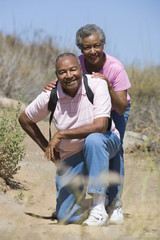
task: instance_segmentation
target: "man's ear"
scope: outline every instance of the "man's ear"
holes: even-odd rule
[[[81,75],[83,75],[82,65],[81,67],[80,65]]]
[[[80,64],[78,64],[80,68],[80,71],[83,73],[82,65]]]
[[[55,73],[58,79],[57,72],[58,71],[55,71]]]
[[[81,48],[80,50],[83,55],[83,49]]]

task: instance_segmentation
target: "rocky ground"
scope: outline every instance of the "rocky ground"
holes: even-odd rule
[[[15,176],[15,189],[7,189],[5,183],[1,181],[0,185],[1,189],[0,194],[0,240],[47,240],[54,239],[63,240],[67,239],[72,240],[78,240],[82,239],[93,240],[99,239],[120,240],[155,239],[160,239],[160,206],[159,202],[160,196],[160,166],[154,164],[151,159],[141,152],[137,154],[125,151],[125,176],[123,198],[123,207],[125,218],[124,224],[119,226],[111,225],[104,227],[84,227],[77,225],[59,225],[56,220],[53,221],[50,217],[56,206],[56,191],[54,178],[56,169],[53,163],[43,158],[43,154],[33,141],[27,136],[25,140],[27,154],[25,158],[21,163],[21,168]],[[125,148],[132,145],[130,140],[134,138],[129,131],[125,137]],[[48,136],[48,122],[41,122],[40,127],[44,133]],[[136,141],[138,142],[138,136],[135,136]]]

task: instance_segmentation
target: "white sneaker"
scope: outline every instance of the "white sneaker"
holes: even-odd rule
[[[88,219],[85,220],[82,225],[85,226],[101,226],[105,224],[107,220],[108,216],[108,215],[105,210],[101,211],[97,211],[99,210],[93,208],[92,211],[91,211],[89,216]]]
[[[123,211],[122,208],[118,207],[115,209],[114,210],[112,214],[111,213],[110,222],[108,223],[113,224],[123,224],[124,219],[123,215]]]

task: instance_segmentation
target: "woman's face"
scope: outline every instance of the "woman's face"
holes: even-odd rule
[[[92,65],[96,65],[102,61],[103,57],[103,45],[98,35],[99,34],[94,33],[89,36],[84,38],[83,37],[82,43],[82,47],[81,51],[84,55],[86,61]]]

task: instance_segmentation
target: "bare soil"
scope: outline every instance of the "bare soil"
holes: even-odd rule
[[[119,226],[113,225],[102,227],[84,227],[75,224],[65,225],[59,225],[56,220],[51,220],[51,213],[55,210],[56,202],[55,174],[56,168],[52,162],[50,162],[43,158],[43,153],[35,143],[26,135],[25,141],[27,154],[25,158],[21,163],[21,168],[15,176],[15,189],[8,189],[2,181],[0,184],[1,188],[0,197],[0,240],[48,240],[52,239],[65,240],[86,240],[106,239],[113,240],[123,240],[152,239],[156,240],[160,239],[160,206],[159,202],[160,198],[160,166],[154,164],[150,158],[143,153],[125,153],[125,176],[123,196],[123,209],[125,217],[124,224]],[[43,121],[39,124],[44,134],[48,137],[48,122]]]

